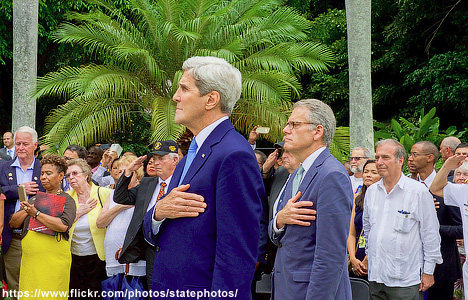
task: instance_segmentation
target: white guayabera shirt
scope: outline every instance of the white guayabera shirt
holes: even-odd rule
[[[422,272],[432,276],[436,264],[442,264],[440,248],[439,224],[432,196],[423,184],[401,174],[400,179],[388,195],[382,180],[370,186],[366,193],[364,203],[363,226],[366,243],[366,251],[369,263],[368,280],[384,284],[390,287],[406,287],[420,284]]]

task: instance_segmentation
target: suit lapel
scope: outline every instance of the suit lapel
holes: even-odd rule
[[[298,191],[301,191],[301,194],[304,194],[304,191],[306,191],[311,183],[315,177],[319,169],[323,164],[326,159],[331,155],[328,149],[329,148],[325,148],[315,160],[314,162],[305,175],[299,187]]]
[[[17,181],[16,168],[11,166],[11,164],[15,161],[13,160],[12,160],[9,167],[8,166],[8,171],[6,175],[7,175],[8,183],[10,185],[17,185]]]
[[[155,177],[154,180],[150,181],[147,186],[146,191],[144,203],[144,207],[145,209],[143,213],[145,214],[147,210],[152,198],[155,191],[155,189],[159,180],[159,177]]]
[[[315,177],[319,169],[327,158],[331,155],[327,147],[321,154],[317,157],[312,165],[304,176],[300,185],[298,191],[301,191],[301,195],[303,195]],[[292,195],[292,184],[297,172],[297,168],[291,176],[287,184],[283,201],[282,199],[280,210],[284,207],[288,200],[292,198],[292,197],[296,195]],[[302,196],[301,197],[298,201],[302,201]]]
[[[182,184],[186,184],[190,182],[192,178],[193,178],[208,159],[212,152],[211,148],[220,141],[225,134],[231,129],[234,129],[229,119],[220,123],[210,134],[203,143],[201,147],[198,151],[193,161],[182,182]],[[180,179],[180,176],[177,177]],[[183,171],[183,165],[182,168]]]

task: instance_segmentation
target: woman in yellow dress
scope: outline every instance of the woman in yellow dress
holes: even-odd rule
[[[67,169],[66,161],[60,156],[54,154],[44,157],[41,161],[41,175],[40,179],[47,193],[65,197],[65,202],[62,214],[57,218],[40,211],[33,205],[25,201],[21,203],[21,210],[14,214],[10,222],[10,226],[18,228],[23,226],[21,270],[19,280],[19,290],[24,293],[22,298],[47,299],[68,299],[69,278],[71,263],[71,253],[68,241],[68,231],[75,219],[76,207],[74,200],[67,194],[62,191],[61,184]],[[53,231],[56,235],[51,235],[34,231],[28,231],[28,226],[32,217]],[[58,293],[53,296],[47,293]]]

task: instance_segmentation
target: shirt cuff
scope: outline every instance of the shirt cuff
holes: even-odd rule
[[[156,221],[153,217],[152,220],[152,230],[154,235],[157,235],[159,231],[159,229],[161,225],[164,221],[166,219],[164,219],[160,221]]]
[[[423,273],[430,275],[433,275],[436,265],[437,264],[433,262],[429,262],[425,261],[424,264]]]
[[[285,226],[284,226],[280,229],[277,228],[276,223],[277,219],[277,215],[275,215],[275,217],[273,219],[273,229],[275,234],[278,235],[282,233],[285,229]]]

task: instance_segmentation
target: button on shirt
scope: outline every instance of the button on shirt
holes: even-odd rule
[[[369,280],[384,284],[390,287],[407,287],[421,283],[421,273],[432,275],[436,264],[442,263],[440,248],[439,224],[436,213],[433,198],[426,187],[420,183],[401,174],[400,179],[388,195],[382,180],[370,186],[367,190],[364,203],[363,226],[366,243],[366,252],[368,256],[369,266],[368,276]]]
[[[35,162],[35,160],[33,160],[32,164],[25,170],[22,169],[19,161],[17,157],[14,162],[10,166],[15,167],[16,173],[16,183],[19,185],[23,183],[28,182],[33,180],[33,174]],[[18,212],[20,209],[20,200],[18,199],[15,206],[15,212]]]

